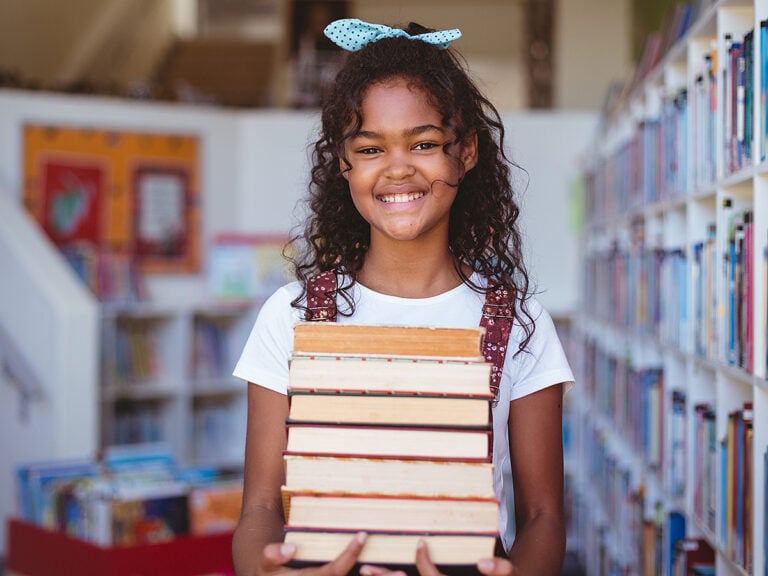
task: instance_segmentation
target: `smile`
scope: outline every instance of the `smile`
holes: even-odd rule
[[[381,196],[378,198],[381,202],[388,203],[404,203],[413,201],[418,199],[424,196],[426,194],[423,192],[412,192],[410,193],[392,194]]]

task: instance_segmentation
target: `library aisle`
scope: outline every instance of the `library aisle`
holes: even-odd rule
[[[768,73],[768,0],[721,0],[676,4],[664,30],[648,39],[643,59],[630,83],[608,99],[584,174],[587,219],[584,239],[586,307],[577,320],[581,389],[572,399],[568,416],[575,456],[584,463],[574,474],[575,493],[574,514],[580,536],[579,549],[589,576],[621,574],[714,574],[732,576],[767,573],[768,403],[766,326],[768,317],[768,166],[766,162]]]

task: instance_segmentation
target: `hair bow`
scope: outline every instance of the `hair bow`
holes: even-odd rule
[[[368,23],[358,19],[340,19],[331,23],[325,28],[324,33],[330,40],[343,49],[351,51],[356,51],[368,44],[385,38],[404,37],[413,40],[419,40],[443,49],[447,48],[453,41],[461,37],[460,29],[455,29],[425,33],[412,36],[402,29],[394,28],[384,25]]]

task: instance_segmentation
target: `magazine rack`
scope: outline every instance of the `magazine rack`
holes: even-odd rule
[[[8,576],[55,576],[75,573],[79,576],[200,576],[234,576],[231,554],[231,532],[205,536],[181,537],[162,543],[117,547],[103,547],[28,523],[13,519],[8,522],[6,568]]]

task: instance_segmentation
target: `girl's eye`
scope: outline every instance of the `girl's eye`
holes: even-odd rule
[[[423,142],[414,146],[414,150],[429,150],[434,148],[438,146],[438,144],[433,142]]]
[[[377,153],[380,149],[373,147],[366,147],[357,150],[357,153],[360,154],[368,155]]]

